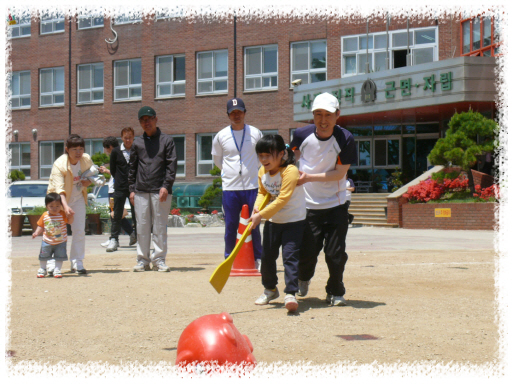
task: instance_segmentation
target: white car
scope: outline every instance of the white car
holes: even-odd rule
[[[108,184],[100,187],[94,186],[92,193],[88,193],[88,201],[90,205],[92,203],[104,205],[109,205],[108,189]],[[124,207],[128,213],[128,217],[131,217],[131,208],[128,197],[125,201],[125,205]]]
[[[42,180],[30,180],[26,181],[15,181],[9,186],[7,194],[8,206],[14,214],[25,213],[31,210],[36,206],[45,206],[45,195],[46,197],[49,182]]]

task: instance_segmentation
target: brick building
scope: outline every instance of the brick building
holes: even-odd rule
[[[257,20],[246,18],[215,20],[188,20],[167,15],[147,15],[141,19],[120,16],[113,19],[99,15],[62,16],[41,14],[31,20],[20,16],[10,28],[12,72],[12,133],[10,146],[13,154],[11,169],[21,169],[31,179],[48,178],[53,162],[63,151],[64,140],[71,133],[78,133],[86,139],[88,154],[102,151],[101,140],[108,135],[119,137],[122,128],[132,126],[137,134],[143,133],[136,118],[140,106],[149,105],[156,110],[162,131],[175,137],[179,158],[178,183],[211,183],[208,171],[214,166],[210,152],[213,135],[229,123],[225,110],[227,100],[234,96],[243,98],[248,109],[246,122],[268,133],[280,133],[288,143],[295,129],[310,122],[307,99],[324,90],[336,92],[341,101],[361,98],[361,85],[365,79],[395,76],[398,87],[400,74],[418,68],[427,73],[431,65],[465,55],[496,56],[499,52],[499,36],[492,17],[480,16],[469,21],[457,15],[447,15],[439,19],[417,18],[413,20],[392,18],[388,27],[385,19],[357,20],[352,17],[305,22],[291,19]],[[381,171],[382,177],[406,163],[407,145],[414,146],[414,163],[410,177],[414,177],[426,168],[426,154],[443,132],[454,108],[452,100],[445,107],[420,109],[415,105],[404,110],[416,111],[409,114],[394,106],[387,115],[381,107],[369,111],[344,108],[339,122],[358,136],[372,138],[366,143],[362,141],[360,159],[364,163],[351,166],[351,172],[362,180]],[[458,103],[458,111],[471,107],[495,118],[494,92],[484,100],[471,100]],[[379,167],[375,151],[384,148],[399,153]],[[379,85],[378,97],[391,106],[390,89]],[[374,139],[383,132],[387,143]]]

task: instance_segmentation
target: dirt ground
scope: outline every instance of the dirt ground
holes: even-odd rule
[[[12,282],[8,350],[9,362],[14,365],[25,362],[56,364],[60,362],[73,363],[100,362],[111,364],[175,362],[178,340],[184,328],[196,318],[209,314],[230,313],[238,330],[249,337],[254,347],[254,356],[258,362],[310,362],[314,364],[330,364],[342,361],[362,363],[395,363],[432,362],[481,364],[495,362],[498,358],[498,327],[495,320],[494,251],[376,251],[351,253],[345,274],[347,307],[330,307],[324,302],[327,270],[322,254],[307,297],[299,299],[299,312],[289,316],[283,305],[284,274],[282,264],[278,264],[281,297],[270,305],[257,307],[253,302],[262,292],[260,277],[231,277],[220,295],[208,284],[209,277],[220,261],[219,254],[186,254],[169,256],[166,263],[172,268],[170,273],[147,272],[135,273],[130,270],[134,264],[134,252],[120,252],[88,256],[86,266],[90,274],[82,276],[69,273],[69,261],[64,264],[63,279],[47,278],[37,280],[38,259],[32,255],[11,258]],[[359,335],[372,335],[375,339],[362,339]],[[342,336],[356,336],[356,340],[347,340]]]

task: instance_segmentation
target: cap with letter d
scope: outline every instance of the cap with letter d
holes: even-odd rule
[[[227,104],[227,112],[229,115],[232,111],[236,110],[239,110],[245,112],[246,112],[245,104],[244,103],[242,99],[238,98],[232,98],[234,99],[230,99]]]
[[[329,93],[325,92],[320,94],[315,98],[313,102],[311,111],[313,112],[318,109],[322,109],[332,113],[339,109],[339,103],[337,98],[333,95]]]

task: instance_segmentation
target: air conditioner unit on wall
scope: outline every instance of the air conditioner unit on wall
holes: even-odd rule
[[[201,198],[202,197],[196,196],[191,196],[189,197],[190,201],[190,207],[200,208],[199,204],[198,203]]]
[[[181,196],[177,198],[177,207],[180,208],[189,208],[190,206],[190,200],[189,196]]]

